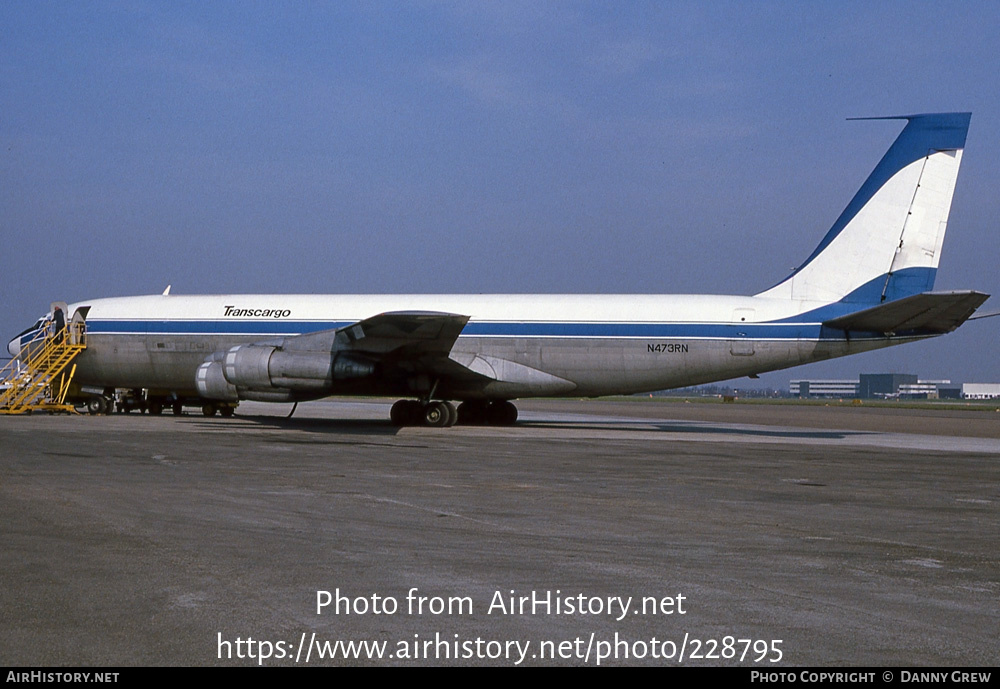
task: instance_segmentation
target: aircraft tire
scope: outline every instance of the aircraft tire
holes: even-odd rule
[[[229,406],[228,405],[222,407],[219,411],[221,416],[224,418],[230,418],[234,416],[235,411],[235,407]]]
[[[161,415],[163,410],[163,404],[158,400],[154,400],[149,402],[148,407],[148,412],[150,415],[157,416]]]
[[[182,415],[183,411],[183,405],[179,402],[175,402],[172,406],[172,411],[173,415],[178,416]]]
[[[421,425],[423,422],[423,415],[424,407],[418,400],[408,400],[407,408],[409,409],[409,414],[407,418],[407,425]]]
[[[202,412],[205,417],[213,417],[216,415],[217,409],[216,405],[212,403],[205,403],[202,407]]]
[[[390,412],[390,420],[393,425],[399,427],[410,425],[412,417],[412,411],[410,407],[410,400],[397,400],[392,406]]]
[[[445,402],[430,402],[423,406],[421,418],[423,425],[430,427],[446,427],[451,417]]]
[[[87,399],[86,406],[87,412],[91,415],[97,415],[106,413],[106,402],[104,398],[98,395],[93,395]]]
[[[458,425],[474,426],[479,425],[484,425],[487,419],[488,403],[484,401],[474,400],[470,400],[461,403],[458,408]]]
[[[516,422],[518,414],[516,406],[508,401],[502,401],[498,400],[491,403],[488,409],[487,415],[487,419],[490,425],[503,426],[508,426],[512,425]]]
[[[448,412],[449,417],[447,422],[444,426],[449,427],[456,425],[458,418],[458,414],[457,410],[453,404],[449,402],[444,402],[442,403]]]

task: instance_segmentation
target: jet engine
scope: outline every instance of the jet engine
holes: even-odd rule
[[[293,346],[287,347],[282,344],[255,344],[235,346],[223,353],[216,353],[198,368],[196,382],[199,393],[205,398],[232,401],[247,399],[261,401],[293,401],[307,397],[319,397],[331,392],[336,382],[373,376],[376,372],[376,363],[351,352],[304,350],[294,346],[303,344],[295,337],[286,341]]]

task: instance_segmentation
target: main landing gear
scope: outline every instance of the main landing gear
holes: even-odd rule
[[[499,400],[490,401],[484,400],[462,402],[457,409],[448,401],[434,401],[422,402],[414,400],[398,400],[391,408],[390,417],[393,424],[397,426],[408,426],[449,427],[455,425],[489,425],[502,426],[513,425],[517,418],[517,407],[509,401]]]

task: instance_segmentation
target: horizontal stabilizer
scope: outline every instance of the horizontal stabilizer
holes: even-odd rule
[[[951,291],[947,292],[927,292],[911,296],[826,321],[822,325],[841,330],[890,333],[912,331],[922,331],[941,334],[951,332],[964,323],[990,295],[976,291]]]

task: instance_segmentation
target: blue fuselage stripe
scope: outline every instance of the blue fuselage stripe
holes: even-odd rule
[[[824,332],[820,323],[774,323],[752,324],[702,323],[626,323],[604,322],[469,322],[462,332],[462,336],[483,337],[612,338],[737,339],[794,340],[843,339],[835,332]],[[191,320],[94,320],[87,323],[88,334],[202,335],[266,337],[294,335],[341,328],[353,324],[353,321],[295,321],[249,320],[245,321]]]

